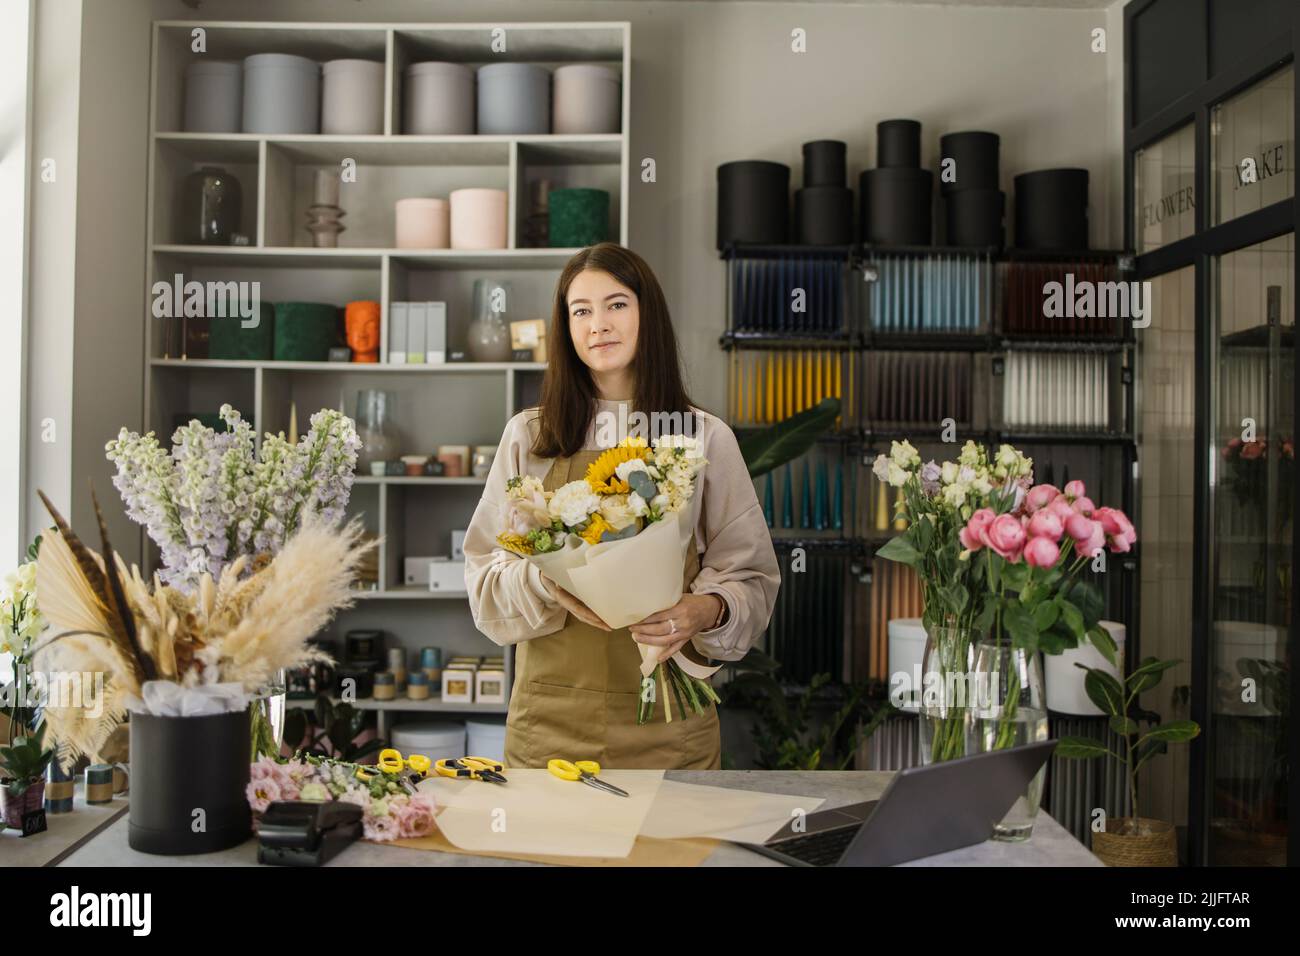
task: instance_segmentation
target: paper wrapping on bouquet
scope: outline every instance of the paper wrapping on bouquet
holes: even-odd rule
[[[632,538],[589,545],[577,535],[569,534],[561,550],[526,558],[560,587],[576,596],[613,629],[623,628],[674,605],[681,599],[686,550],[692,535],[692,526],[683,512],[675,512],[653,523]],[[679,651],[671,657],[687,675],[705,680],[721,667],[696,664]],[[642,674],[648,676],[659,662],[654,657],[661,650],[658,646],[637,644],[642,657]]]

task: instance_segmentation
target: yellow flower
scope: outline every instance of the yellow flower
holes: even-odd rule
[[[598,544],[602,535],[607,530],[612,531],[614,530],[610,524],[599,514],[593,514],[587,528],[580,535],[583,540],[592,545]]]
[[[504,532],[497,536],[497,542],[505,549],[522,556],[528,556],[534,553],[533,547],[526,541],[522,535]]]
[[[616,469],[620,464],[634,459],[649,460],[651,453],[643,438],[631,437],[624,439],[617,447],[604,451],[595,461],[590,464],[585,477],[589,485],[597,495],[627,494],[631,489],[626,481],[618,478],[615,473]]]

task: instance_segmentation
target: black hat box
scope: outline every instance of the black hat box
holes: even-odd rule
[[[1024,173],[1015,177],[1015,200],[1016,244],[1018,248],[1043,251],[1080,251],[1088,249],[1088,225],[1087,210],[1088,170],[1079,168],[1057,168]]]
[[[892,119],[877,123],[877,168],[920,168],[920,149],[921,125],[918,121],[907,119]]]
[[[804,188],[830,186],[841,187],[846,186],[846,159],[847,145],[844,141],[830,140],[818,140],[804,143],[802,147],[803,159],[803,184]]]
[[[789,199],[790,167],[780,163],[758,160],[742,160],[722,164],[717,169],[718,198],[717,217],[717,247],[720,251],[733,242],[772,244],[785,244],[789,237]]]
[[[931,199],[933,176],[931,170],[903,167],[888,167],[865,170],[860,177],[861,224],[862,241],[872,245],[890,246],[907,245],[930,245],[932,236]]]
[[[945,198],[946,227],[947,245],[967,247],[987,247],[1002,248],[1005,243],[1005,230],[1003,224],[1005,197],[1004,191],[995,189],[987,190],[965,189],[949,193]]]
[[[802,245],[847,245],[853,242],[853,193],[846,185],[846,143],[834,140],[819,140],[803,143],[803,187],[795,192],[794,219],[795,242]]]
[[[966,131],[942,135],[940,139],[940,190],[944,195],[963,190],[997,190],[999,186],[999,151],[1000,137],[995,133],[980,131]],[[956,177],[951,183],[943,179],[944,164],[949,159],[954,160]]]

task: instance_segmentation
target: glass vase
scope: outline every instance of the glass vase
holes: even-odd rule
[[[971,707],[969,753],[983,753],[1048,740],[1049,729],[1042,673],[1037,654],[1013,647],[1008,639],[979,641],[975,654],[974,665],[976,698]],[[1039,808],[1046,778],[1046,763],[1029,783],[1027,788],[995,828],[994,839],[1015,842],[1030,838]]]
[[[369,472],[371,463],[389,461],[398,458],[398,439],[393,421],[394,397],[390,392],[374,389],[363,389],[358,392],[356,422],[357,434],[362,446],[358,454],[357,471],[364,473]]]
[[[965,755],[968,741],[969,705],[969,679],[972,669],[975,641],[972,630],[964,627],[938,625],[927,627],[927,639],[924,651],[922,683],[920,689],[920,724],[921,758],[924,765],[950,760]]]
[[[467,329],[467,347],[471,360],[478,362],[505,362],[511,360],[512,352],[509,318],[512,313],[512,287],[509,281],[497,279],[479,279],[474,283],[473,298],[473,317]]]
[[[279,756],[283,741],[286,701],[286,673],[280,669],[271,684],[261,688],[250,706],[250,722],[251,726],[250,743],[250,763],[262,755]]]

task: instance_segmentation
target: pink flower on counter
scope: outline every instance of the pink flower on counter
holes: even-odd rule
[[[268,776],[250,781],[245,791],[252,811],[256,813],[263,813],[271,803],[281,799],[280,789],[275,780]]]
[[[974,512],[966,525],[959,533],[959,539],[964,548],[970,551],[980,550],[984,545],[982,534],[985,529],[996,517],[995,513],[989,508],[981,508]]]
[[[1060,549],[1055,540],[1044,536],[1031,537],[1025,546],[1024,551],[1024,558],[1027,564],[1032,567],[1047,568],[1054,566],[1060,555]]]
[[[427,836],[434,828],[434,811],[437,804],[431,795],[416,793],[402,810],[400,833],[402,837],[409,838]]]
[[[1090,557],[1105,545],[1105,533],[1100,522],[1080,514],[1076,514],[1066,521],[1066,530],[1068,534],[1075,542],[1075,552],[1080,557]]]
[[[1025,503],[1026,510],[1030,513],[1035,513],[1045,508],[1060,495],[1060,491],[1054,486],[1050,484],[1041,484],[1030,488],[1026,496]]]
[[[1111,550],[1116,553],[1128,553],[1136,540],[1136,532],[1131,522],[1121,510],[1104,507],[1096,510],[1094,517],[1100,523],[1107,538]]]
[[[1064,531],[1064,523],[1060,516],[1047,509],[1037,511],[1030,519],[1027,528],[1028,534],[1034,538],[1046,538],[1054,542],[1059,541]]]
[[[1086,495],[1085,484],[1080,480],[1074,480],[1067,483],[1063,491],[1066,498],[1071,500],[1084,497]]]
[[[1010,514],[1004,514],[998,516],[988,523],[980,533],[980,537],[984,544],[1006,560],[1014,562],[1020,559],[1025,540],[1025,530],[1021,520]]]
[[[389,813],[378,815],[367,812],[363,818],[363,834],[366,839],[378,842],[388,842],[398,837],[398,821]]]
[[[1090,517],[1096,509],[1091,499],[1085,496],[1079,496],[1071,504],[1071,508],[1076,512]]]

